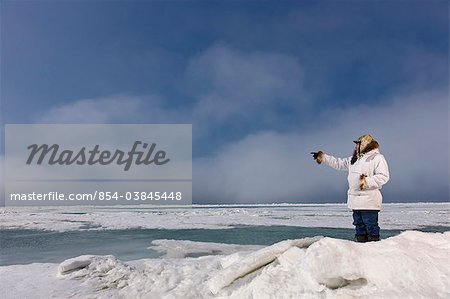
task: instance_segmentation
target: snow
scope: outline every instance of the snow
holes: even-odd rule
[[[11,286],[3,298],[69,298],[269,298],[436,298],[450,298],[450,231],[443,233],[426,233],[415,231],[406,231],[397,236],[377,242],[361,243],[338,239],[317,237],[297,240],[287,240],[262,248],[222,246],[222,245],[169,240],[159,241],[152,245],[170,253],[173,247],[178,247],[174,258],[143,259],[125,263],[112,256],[82,256],[67,260],[60,264],[36,264],[0,267],[0,272],[4,285]],[[180,253],[185,255],[191,252],[217,250],[228,250],[226,254],[197,257],[181,257]]]
[[[351,212],[345,204],[328,204],[324,205],[302,204],[276,204],[272,205],[218,205],[214,206],[200,205],[195,205],[191,208],[170,208],[158,209],[151,206],[123,206],[101,207],[84,206],[80,207],[19,207],[15,208],[9,207],[0,210],[0,229],[37,229],[59,231],[90,229],[126,229],[137,228],[160,229],[224,229],[240,225],[292,226],[311,227],[352,228]],[[385,229],[415,229],[425,226],[450,226],[450,203],[408,203],[406,204],[385,204],[380,215],[380,225]]]
[[[80,281],[61,279],[58,278],[57,265],[49,263],[36,264],[25,265],[15,265],[4,267],[0,267],[0,275],[2,288],[1,293],[1,298],[6,299],[24,299],[47,298],[70,298],[72,294],[77,293],[79,298],[87,298],[96,291],[85,285],[80,286]]]
[[[450,233],[424,233],[416,231],[406,231],[397,236],[377,242],[363,244],[339,239],[317,237],[295,240],[287,240],[268,246],[228,244],[182,240],[152,240],[149,248],[164,253],[163,258],[147,259],[125,262],[111,255],[104,256],[84,255],[66,260],[60,264],[40,263],[0,267],[1,284],[9,286],[1,293],[3,298],[259,298],[450,298]],[[147,228],[152,229],[225,229],[241,225],[249,225],[352,228],[351,213],[345,204],[279,204],[275,205],[227,205],[182,207],[158,209],[149,206],[13,208],[0,209],[0,229],[38,229],[58,231]],[[385,204],[380,216],[381,229],[409,230],[428,226],[450,227],[450,203],[409,203],[405,204]]]
[[[209,289],[216,295],[220,290],[229,285],[234,281],[249,274],[254,271],[274,261],[277,257],[281,256],[284,252],[293,247],[306,248],[313,243],[320,239],[320,237],[314,238],[306,238],[298,240],[287,240],[277,243],[276,245],[267,247],[250,254],[244,258],[237,260],[223,269],[212,278],[209,283]]]

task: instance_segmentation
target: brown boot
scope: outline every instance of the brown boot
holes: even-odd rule
[[[368,236],[366,235],[355,235],[355,240],[356,242],[360,242],[364,243],[368,241]]]

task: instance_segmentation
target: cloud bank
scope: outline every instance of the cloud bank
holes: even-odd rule
[[[191,59],[187,65],[181,85],[186,94],[196,99],[192,105],[176,107],[166,107],[164,99],[156,96],[130,96],[122,95],[93,99],[86,99],[52,108],[36,117],[34,122],[43,123],[193,123],[194,152],[200,152],[193,160],[193,180],[194,201],[198,203],[218,203],[325,202],[344,202],[346,198],[346,174],[314,164],[309,152],[320,149],[337,156],[345,157],[350,155],[353,149],[352,139],[367,133],[373,134],[379,141],[390,167],[391,181],[384,188],[385,200],[391,202],[414,201],[441,201],[449,199],[449,120],[448,93],[437,90],[429,91],[411,91],[379,98],[382,104],[368,103],[341,109],[324,105],[315,101],[305,90],[302,84],[303,68],[294,56],[267,52],[245,52],[220,42]],[[302,118],[312,119],[311,124],[283,127],[278,124],[302,122]],[[312,104],[321,106],[320,113],[316,113]],[[202,151],[202,147],[209,147],[211,151]]]
[[[208,157],[196,160],[194,164],[194,190],[197,199],[208,202],[244,202],[248,203],[297,202],[344,202],[346,198],[346,174],[314,163],[309,152],[313,150],[321,150],[340,157],[349,157],[353,149],[352,140],[366,133],[372,134],[380,143],[381,152],[385,155],[390,167],[391,179],[384,189],[385,201],[398,202],[439,200],[448,201],[449,153],[448,95],[444,94],[424,93],[395,98],[390,105],[382,107],[374,107],[363,105],[348,110],[336,111],[325,111],[316,121],[323,124],[319,130],[308,133],[289,132],[291,133],[261,132],[252,134],[235,143],[227,145]]]

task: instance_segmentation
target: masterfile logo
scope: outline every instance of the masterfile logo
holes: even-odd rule
[[[30,154],[26,162],[28,165],[32,164],[36,155],[36,164],[40,165],[45,161],[50,165],[70,165],[74,164],[79,165],[107,165],[113,163],[120,165],[124,165],[124,171],[128,171],[133,163],[137,165],[148,165],[152,164],[159,165],[163,165],[170,161],[166,156],[166,152],[160,149],[154,154],[156,143],[149,144],[141,141],[135,141],[131,150],[127,152],[117,149],[113,151],[106,150],[100,151],[100,145],[96,144],[92,150],[86,150],[86,146],[77,151],[69,150],[64,150],[60,151],[60,146],[57,144],[50,145],[46,144],[39,145],[34,143],[26,148],[30,150]],[[144,150],[138,150],[140,146]]]
[[[113,204],[191,204],[192,197],[192,125],[186,125],[66,125],[59,124],[55,125],[21,125],[5,125],[5,191],[6,205],[92,204],[96,205]],[[68,197],[79,198],[93,198],[88,202],[69,201]],[[47,194],[60,194],[57,200]]]

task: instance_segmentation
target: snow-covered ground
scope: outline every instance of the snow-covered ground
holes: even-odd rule
[[[308,204],[279,204],[277,205],[225,205],[209,206],[195,205],[191,208],[181,208],[159,209],[143,206],[126,206],[100,207],[96,208],[88,206],[79,207],[15,208],[3,208],[0,213],[0,229],[39,229],[61,231],[85,229],[118,229],[139,228],[184,229],[199,228],[208,229],[227,228],[238,225],[264,225],[271,226],[276,225],[312,227],[352,228],[351,212],[345,204],[324,204],[320,205]],[[450,226],[450,203],[408,203],[406,204],[385,204],[380,215],[380,223],[383,229],[413,229],[425,226]]]
[[[3,289],[1,298],[283,298],[450,298],[450,233],[426,233],[414,231],[408,231],[396,236],[377,242],[362,244],[344,240],[320,237],[283,241],[268,247],[240,246],[201,243],[169,240],[157,242],[151,245],[167,252],[166,258],[139,260],[125,263],[112,256],[82,256],[64,261],[60,264],[41,264],[19,265],[0,267]],[[185,256],[192,250],[197,251],[202,248],[206,251],[221,251],[227,254],[194,258]]]
[[[124,262],[113,256],[80,256],[60,263],[39,263],[0,267],[0,277],[2,284],[2,298],[226,298],[450,298],[450,231],[443,233],[426,233],[414,231],[406,231],[399,235],[377,242],[362,244],[344,240],[320,237],[283,241],[270,246],[264,246],[197,242],[185,240],[156,240],[149,242],[150,248],[164,254],[163,258],[145,259]],[[277,205],[238,205],[204,206],[196,205],[191,208],[157,209],[143,206],[101,207],[19,208],[3,208],[0,213],[0,229],[39,229],[57,231],[143,228],[178,229],[225,229],[240,225],[248,225],[352,228],[352,216],[345,204],[316,205],[312,204],[281,204]],[[450,227],[450,203],[418,203],[414,204],[385,204],[379,218],[382,229],[410,230],[427,226]]]

